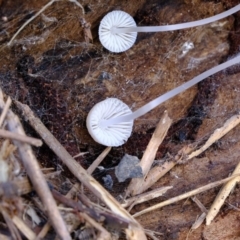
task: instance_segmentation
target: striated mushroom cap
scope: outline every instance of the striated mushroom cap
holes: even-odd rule
[[[124,122],[119,123],[108,126],[101,126],[100,120],[106,120],[126,115],[133,113],[128,106],[124,103],[118,99],[114,98],[109,98],[96,104],[90,111],[87,117],[87,128],[90,134],[95,141],[103,145],[108,146],[112,146],[116,147],[121,145],[125,143],[130,136],[132,131],[133,123],[133,119],[132,121]]]
[[[112,52],[117,52],[115,53],[123,52],[127,50],[132,47],[136,40],[137,36],[137,32],[121,33],[114,33],[112,30],[113,27],[124,28],[131,27],[135,27],[136,25],[135,21],[134,20],[128,13],[121,11],[115,11],[108,13],[102,20],[99,27],[99,37],[100,41],[105,48]]]

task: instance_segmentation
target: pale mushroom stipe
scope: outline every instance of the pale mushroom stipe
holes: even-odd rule
[[[96,104],[89,113],[87,119],[87,127],[90,134],[95,141],[103,145],[116,147],[122,145],[127,141],[131,134],[134,120],[150,111],[162,103],[177,95],[193,86],[208,77],[216,73],[240,62],[240,55],[239,55],[229,60],[202,73],[189,81],[160,96],[133,112],[131,110],[127,105],[120,100],[115,98],[109,98]],[[191,27],[202,25],[224,18],[240,10],[240,4],[235,7],[225,12],[209,18],[193,22],[173,25],[153,27],[137,27],[133,19],[129,20],[130,15],[120,11],[115,11],[107,14],[100,24],[99,30],[100,40],[105,47],[111,51],[118,52],[126,51],[128,49],[133,45],[136,39],[138,30],[142,32],[157,31],[169,31]],[[115,14],[115,18],[111,17]],[[113,22],[116,18],[117,22]],[[122,24],[124,21],[126,25]]]
[[[190,22],[171,25],[159,26],[137,26],[133,18],[127,13],[123,11],[116,10],[108,13],[102,20],[99,27],[99,37],[100,41],[105,48],[112,52],[117,52],[115,53],[123,52],[127,50],[133,46],[136,40],[137,36],[137,32],[160,32],[178,30],[188,28],[195,27],[211,23],[217,21],[235,13],[240,10],[240,4],[224,12],[211,17],[200,20]]]
[[[109,98],[98,103],[93,107],[88,115],[87,120],[87,127],[90,134],[95,141],[103,145],[109,146],[113,146],[117,147],[125,143],[131,134],[134,119],[135,119],[145,114],[164,102],[186,90],[208,77],[216,73],[240,62],[240,54],[232,59],[225,62],[206,71],[195,77],[189,81],[170,91],[162,95],[151,101],[137,110],[133,112],[128,108],[126,104],[119,100],[115,98]]]

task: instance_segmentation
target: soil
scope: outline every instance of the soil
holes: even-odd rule
[[[0,0],[0,62],[0,86],[7,95],[30,106],[36,114],[70,153],[74,156],[80,152],[90,152],[77,159],[86,169],[105,147],[93,141],[86,129],[86,117],[91,108],[97,103],[109,97],[119,98],[134,110],[160,95],[178,86],[204,71],[238,54],[239,48],[240,13],[235,14],[214,24],[179,31],[160,33],[139,33],[136,44],[127,52],[116,54],[105,50],[99,42],[97,29],[103,16],[110,11],[120,9],[127,12],[134,17],[138,25],[156,25],[171,24],[196,20],[214,15],[238,4],[237,0],[200,1],[176,0],[167,1],[145,0],[131,1],[109,0],[103,1],[83,0],[79,1],[84,7],[86,13],[83,17],[82,10],[73,3],[66,1],[55,2],[38,17],[23,29],[10,48],[6,45],[13,35],[25,21],[31,17],[49,1],[43,0],[24,1]],[[233,115],[239,112],[240,102],[240,66],[235,66],[209,78],[158,107],[135,121],[133,133],[125,145],[112,149],[102,165],[107,168],[115,167],[125,153],[141,158],[153,131],[164,110],[167,109],[173,123],[155,159],[162,159],[168,154],[174,155],[184,146],[207,137]],[[158,239],[186,239],[191,240],[200,239],[209,240],[218,239],[225,240],[240,239],[240,231],[239,212],[228,204],[238,207],[240,203],[240,189],[237,185],[211,226],[202,225],[196,230],[190,231],[191,226],[201,212],[195,203],[188,199],[136,218],[145,228],[164,233]],[[234,169],[239,160],[240,152],[240,126],[238,126],[197,158],[176,167],[153,186],[152,189],[165,185],[174,187],[165,196],[135,207],[132,213],[143,209],[153,204],[228,176]],[[46,145],[35,151],[42,166],[58,168],[60,163]],[[197,196],[206,208],[210,207],[220,188],[216,188]],[[127,183],[117,183],[113,170],[106,171],[113,177],[114,184],[110,192],[117,197],[124,192]],[[82,16],[91,26],[93,41],[86,42],[80,20]],[[194,48],[185,53],[183,47],[186,42],[194,43]],[[25,122],[25,130],[34,137],[34,132]],[[62,175],[75,181],[66,168]],[[101,182],[104,174],[95,173],[95,177]]]

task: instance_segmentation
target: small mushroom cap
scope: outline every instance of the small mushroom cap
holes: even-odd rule
[[[87,117],[87,128],[90,134],[95,141],[103,145],[108,146],[112,146],[116,147],[121,145],[125,143],[130,136],[132,131],[133,125],[133,121],[124,122],[112,125],[105,127],[100,126],[99,122],[103,119],[106,120],[117,117],[133,113],[132,112],[129,107],[124,103],[118,99],[114,98],[109,98],[96,104],[90,111]]]
[[[112,52],[117,52],[115,53],[123,52],[127,50],[132,47],[136,40],[137,36],[137,32],[121,33],[113,33],[112,28],[113,27],[121,27],[125,28],[130,27],[136,27],[136,24],[134,20],[128,13],[121,11],[112,11],[107,14],[102,20],[99,27],[99,35],[100,41],[105,48]]]

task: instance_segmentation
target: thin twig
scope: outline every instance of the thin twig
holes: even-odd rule
[[[52,0],[45,5],[35,14],[22,25],[19,30],[15,33],[11,39],[7,44],[7,46],[11,46],[11,45],[13,41],[25,27],[37,17],[49,7],[55,2],[59,1],[61,0]],[[69,0],[69,1],[74,3],[82,9],[83,14],[85,14],[84,8],[83,7],[80,3],[75,0]]]
[[[150,140],[139,165],[141,166],[144,177],[142,178],[136,178],[132,179],[127,189],[126,194],[127,195],[129,195],[134,196],[143,192],[143,191],[142,187],[145,181],[145,179],[152,165],[159,147],[165,137],[170,126],[172,122],[172,121],[169,117],[167,111],[165,111],[154,132]]]
[[[26,105],[20,103],[20,102],[16,101],[15,103],[18,108],[23,111],[24,117],[29,121],[30,125],[34,128],[47,144],[69,169],[77,179],[81,182],[89,189],[109,207],[114,213],[118,214],[122,217],[134,223],[129,225],[131,225],[126,231],[127,236],[133,240],[139,240],[146,239],[143,229],[139,223],[108,193],[105,189],[78,164],[66,150],[41,122],[40,119],[36,118],[30,108]]]
[[[88,214],[82,213],[81,214],[81,215],[88,223],[94,227],[100,232],[100,236],[98,236],[98,239],[109,240],[111,240],[111,234],[97,222],[92,218],[87,215]]]
[[[8,110],[12,102],[11,98],[9,97],[8,97],[4,107],[1,114],[0,119],[0,128],[1,128],[5,118]]]
[[[13,41],[26,26],[38,16],[43,12],[50,6],[55,2],[59,0],[51,0],[51,1],[46,4],[46,5],[41,8],[43,9],[41,9],[29,19],[25,22],[13,36],[9,42],[8,41],[7,46],[11,46],[11,45]]]
[[[16,216],[13,216],[12,220],[13,222],[17,227],[23,234],[26,238],[27,236],[27,239],[31,240],[35,240],[36,238],[36,234],[22,221],[19,217],[15,215]]]
[[[206,217],[206,225],[210,225],[210,224],[217,214],[224,203],[226,199],[233,189],[235,187],[236,183],[240,181],[240,177],[237,177],[224,184],[214,201],[210,209],[209,209],[208,213]],[[240,161],[233,172],[233,175],[239,174],[240,172]]]
[[[201,209],[202,213],[196,220],[193,224],[191,228],[193,230],[194,230],[201,226],[201,225],[204,221],[206,217],[208,211],[207,210],[205,207],[196,196],[195,196],[191,198],[193,202],[195,202],[197,206]]]
[[[31,137],[24,135],[18,135],[20,134],[10,132],[3,129],[0,129],[0,137],[6,138],[8,139],[17,140],[23,143],[27,143],[34,146],[38,147],[42,146],[42,141],[39,139]]]
[[[110,152],[111,148],[112,147],[107,147],[95,160],[89,167],[87,170],[87,172],[91,175],[94,171],[99,165],[107,155]]]
[[[58,210],[55,202],[52,196],[48,186],[40,169],[37,160],[34,155],[30,146],[31,145],[14,140],[14,144],[18,147],[19,154],[25,169],[35,189],[42,201],[48,213],[48,215],[57,233],[61,239],[66,240],[71,239],[71,238],[67,230],[64,222]],[[21,135],[25,135],[25,133],[18,117],[9,109],[6,117],[8,129],[13,132]],[[0,90],[0,107],[4,109],[4,102],[2,97],[3,95]]]
[[[141,211],[133,215],[135,217],[137,217],[141,215],[149,212],[163,207],[179,201],[190,197],[208,190],[218,186],[238,176],[239,178],[239,173],[238,175],[234,175],[230,177],[217,181],[214,182],[198,188],[188,192],[172,198],[165,201],[152,206]]]

